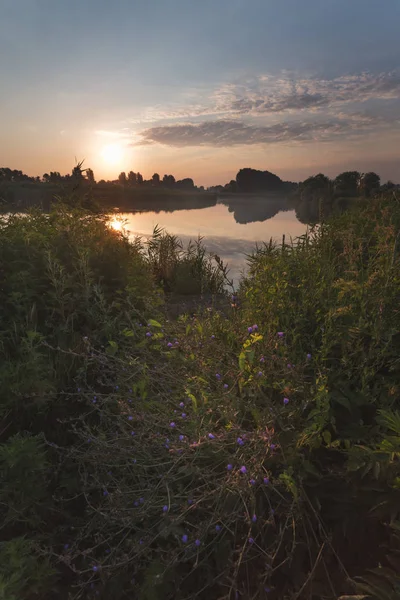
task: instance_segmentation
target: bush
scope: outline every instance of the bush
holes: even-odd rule
[[[399,207],[394,198],[375,198],[368,207],[360,205],[320,226],[292,245],[260,247],[250,259],[249,271],[226,314],[209,308],[171,322],[165,321],[158,283],[179,281],[180,272],[198,273],[196,291],[220,291],[222,283],[200,246],[183,255],[177,239],[161,232],[147,248],[107,229],[103,217],[72,213],[62,208],[48,219],[37,213],[2,224],[0,266],[5,276],[1,292],[6,310],[1,322],[1,342],[6,358],[2,367],[2,410],[4,421],[0,465],[5,485],[1,492],[4,544],[15,545],[18,560],[2,566],[5,579],[14,581],[7,593],[21,598],[42,597],[171,599],[176,598],[337,598],[341,595],[382,599],[398,598],[400,414],[398,404],[399,311]],[[25,565],[25,547],[43,567],[39,588],[34,587],[34,569]]]

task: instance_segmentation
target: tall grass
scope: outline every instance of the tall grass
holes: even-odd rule
[[[52,598],[229,599],[238,598],[337,599],[341,596],[385,600],[398,598],[400,451],[399,373],[399,252],[400,208],[396,196],[386,196],[338,216],[291,245],[261,247],[249,260],[249,273],[232,299],[229,314],[207,308],[169,323],[164,317],[164,295],[181,284],[196,292],[221,292],[224,278],[199,243],[185,252],[176,238],[159,230],[147,246],[108,229],[104,218],[60,207],[48,217],[36,213],[2,222],[0,236],[1,303],[4,308],[0,318],[2,432],[0,458],[3,485],[0,490],[1,532],[0,594],[5,598]]]

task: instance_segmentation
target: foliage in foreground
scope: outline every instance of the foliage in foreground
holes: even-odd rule
[[[338,217],[289,246],[259,248],[250,261],[250,271],[226,315],[210,308],[172,323],[164,319],[161,293],[155,282],[164,283],[154,266],[172,264],[178,273],[182,256],[168,250],[173,242],[154,239],[150,252],[107,229],[101,217],[77,215],[61,209],[47,217],[37,214],[3,223],[0,235],[1,302],[4,309],[0,319],[2,444],[0,448],[1,490],[0,598],[136,598],[152,600],[175,598],[236,598],[336,599],[343,595],[385,600],[398,598],[400,498],[399,325],[399,203],[393,195]]]

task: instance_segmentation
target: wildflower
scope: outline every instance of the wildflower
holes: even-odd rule
[[[78,393],[81,392],[81,388],[77,388],[77,391]]]
[[[106,490],[104,490],[103,493],[104,496],[107,496],[108,495],[108,491]]]
[[[150,332],[146,332],[146,337],[151,337],[152,335],[152,333]]]
[[[173,345],[170,341],[167,345],[168,348],[171,348]]]
[[[110,549],[106,549],[105,552],[107,554],[111,553],[110,552]]]
[[[184,408],[185,405],[184,402],[182,402],[178,405],[182,408]]]
[[[225,383],[223,386],[225,390],[226,389],[230,386],[229,385]]]
[[[265,485],[269,485],[270,481],[268,477],[265,477],[263,480],[263,481]]]
[[[287,365],[288,370],[289,369],[293,368],[292,367],[292,366],[289,362]]]
[[[254,486],[256,483],[257,482],[253,479],[249,479],[251,480],[249,481],[252,486]]]
[[[115,390],[119,390],[119,386],[117,384],[115,387]]]
[[[242,438],[240,437],[237,438],[237,443],[239,446],[243,446],[244,444],[244,442]]]
[[[230,471],[234,468],[233,467],[232,464],[228,464],[227,466],[227,470]]]
[[[252,326],[248,327],[248,333],[252,333],[253,332],[253,328],[251,327]]]
[[[262,377],[263,376],[263,372],[259,371],[258,373],[258,377]]]
[[[277,334],[279,338],[283,338],[284,336],[284,332],[278,332]]]
[[[187,414],[186,416],[186,413],[182,413],[181,416],[182,418],[186,418]]]
[[[179,441],[183,441],[185,436],[181,434],[180,436],[179,434]]]
[[[252,517],[252,522],[255,523],[257,522],[257,516],[254,514]]]
[[[208,436],[208,438],[212,440],[213,439],[215,439],[215,436],[211,433],[209,433]]]
[[[198,539],[195,540],[195,544],[198,548],[201,544],[201,541]]]
[[[134,436],[135,436],[135,432],[133,431],[131,431],[131,435]]]
[[[171,447],[167,444],[165,444],[165,448],[168,449]]]
[[[182,539],[183,544],[184,543],[187,543],[188,541],[188,535],[184,534],[181,539]]]
[[[312,356],[309,352],[306,357],[307,357],[307,360],[309,360],[313,357]]]
[[[284,405],[287,405],[289,403],[289,399],[285,397],[283,400]]]
[[[215,529],[217,533],[221,531],[221,527],[222,526],[216,525]]]
[[[175,422],[171,422],[170,425],[171,428],[175,428],[176,424],[175,426]]]
[[[64,544],[64,548],[66,551],[69,547],[69,544]]]
[[[272,590],[267,586],[265,586],[264,589],[265,592],[268,593]]]
[[[260,362],[264,363],[265,362],[265,358],[266,357],[262,356],[261,355]]]
[[[139,506],[139,502],[137,501],[135,501],[134,504],[135,507],[138,507]]]
[[[133,419],[134,418],[130,415],[128,418],[129,421],[132,421]]]
[[[141,545],[144,543],[142,538],[141,540],[140,538],[139,543]]]
[[[249,544],[253,544],[254,542],[254,540],[251,536],[248,541],[249,541]]]
[[[97,572],[99,568],[99,567],[95,565],[96,566],[93,566],[92,570],[95,572]]]
[[[276,444],[272,443],[271,443],[269,447],[270,447],[271,450],[275,450],[276,448]]]
[[[247,473],[247,468],[244,466],[243,465],[240,469],[240,472],[243,474]]]
[[[136,464],[137,460],[135,458],[131,460],[134,462],[132,463]]]
[[[192,500],[194,499],[188,499],[188,505],[192,505],[194,501]]]
[[[163,512],[167,512],[168,511],[168,507],[169,506],[165,505],[163,507]]]
[[[211,335],[211,339],[215,339],[215,335]]]
[[[218,372],[216,375],[216,379],[219,380],[221,379],[221,376]]]
[[[139,503],[142,504],[144,503],[144,498],[143,497],[139,499]]]
[[[94,397],[92,401],[92,403],[96,403],[97,401],[96,397]]]
[[[258,329],[258,325],[256,324],[252,326],[252,330],[255,331],[259,330]]]

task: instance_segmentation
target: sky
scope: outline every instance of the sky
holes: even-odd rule
[[[148,179],[154,172],[174,174],[176,178],[192,177],[198,185],[222,184],[234,178],[239,168],[250,167],[273,171],[286,180],[298,181],[321,171],[332,177],[344,170],[377,171],[383,180],[400,181],[400,0],[117,0],[0,0],[0,164],[36,176],[51,171],[70,172],[76,160],[85,159],[85,166],[93,168],[96,178],[116,178],[120,171],[139,171]]]

